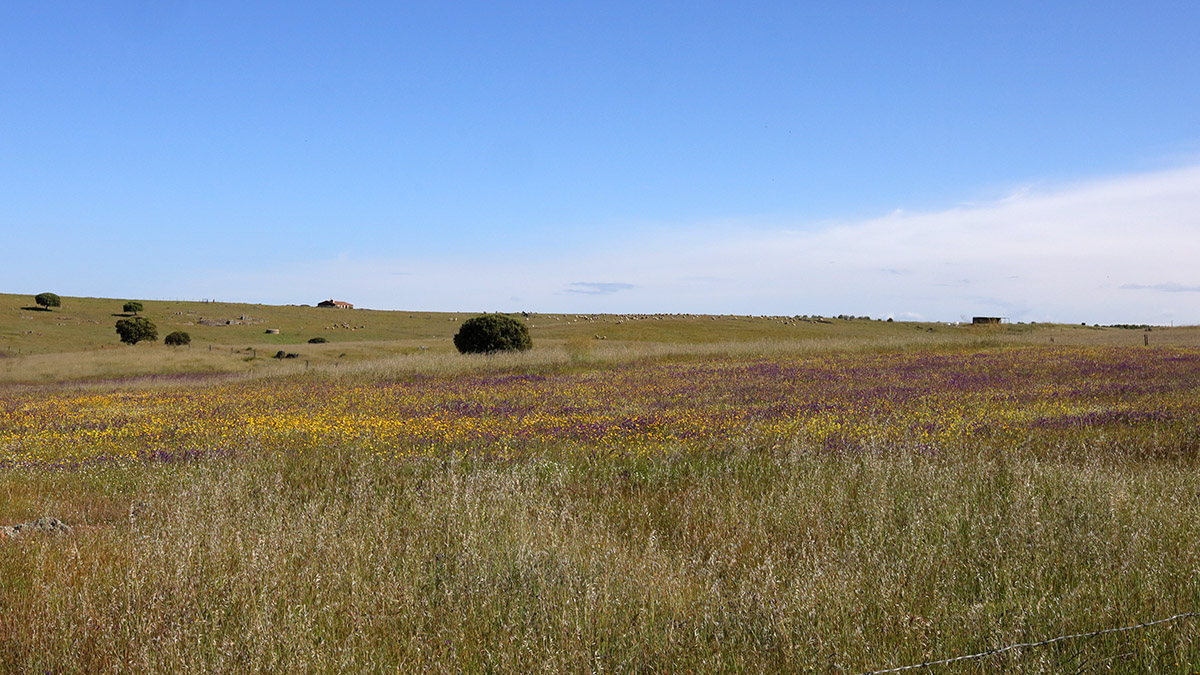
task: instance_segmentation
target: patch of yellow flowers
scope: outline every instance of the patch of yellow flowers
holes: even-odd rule
[[[463,376],[359,383],[330,380],[253,381],[149,391],[121,390],[103,392],[66,390],[0,394],[0,464],[41,466],[161,458],[215,451],[269,452],[336,447],[395,457],[452,453],[514,457],[553,447],[582,452],[636,454],[688,448],[714,448],[744,438],[836,451],[887,447],[937,449],[991,444],[997,447],[1144,436],[1178,444],[1194,442],[1200,405],[1200,352],[1185,349],[1045,348],[988,351],[836,354],[774,359],[727,358],[714,361],[636,364],[589,372],[539,376]]]

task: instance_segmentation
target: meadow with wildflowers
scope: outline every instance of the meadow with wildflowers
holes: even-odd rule
[[[70,537],[13,540],[0,545],[0,669],[87,672],[116,670],[524,672],[536,668],[575,672],[775,671],[860,672],[1200,609],[1200,347],[944,343],[932,346],[711,352],[613,360],[515,361],[502,367],[476,367],[484,358],[447,370],[381,367],[369,371],[178,377],[135,386],[123,383],[17,386],[0,389],[0,515],[15,521],[51,510],[78,527]],[[1200,659],[1196,621],[1025,652],[1011,652],[965,666],[968,670],[1193,672]]]
[[[218,382],[202,387],[121,391],[40,391],[6,396],[0,409],[0,463],[7,466],[54,467],[111,461],[200,456],[212,452],[247,454],[338,448],[391,458],[465,456],[508,459],[572,453],[607,456],[649,455],[721,449],[744,442],[816,452],[852,452],[878,448],[936,453],[962,449],[1030,452],[1033,445],[1049,453],[1068,447],[1120,449],[1126,437],[1152,427],[1155,452],[1185,451],[1197,441],[1200,349],[1135,350],[1112,348],[1016,348],[993,351],[837,353],[773,359],[747,358],[657,363],[631,363],[593,371],[538,374],[509,373],[357,382],[318,377]]]

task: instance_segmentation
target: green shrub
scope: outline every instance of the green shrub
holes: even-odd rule
[[[140,341],[153,341],[157,339],[157,330],[154,324],[143,316],[118,320],[116,324],[116,331],[120,337],[121,341],[132,345]]]
[[[501,314],[485,314],[464,321],[458,332],[453,339],[455,347],[462,353],[485,353],[512,350],[526,350],[532,348],[532,341],[526,325],[511,317]]]
[[[34,299],[37,304],[48,310],[51,307],[61,307],[61,299],[57,294],[47,292],[36,295]]]
[[[180,331],[176,331],[167,335],[164,339],[164,344],[171,346],[180,346],[189,345],[191,341],[190,335],[186,332]]]
[[[313,344],[321,344],[329,342],[326,338],[317,336],[319,337],[314,337],[308,340],[308,343]]]
[[[144,310],[142,303],[135,301],[127,301],[123,306],[123,311],[126,313],[131,313],[136,314]]]

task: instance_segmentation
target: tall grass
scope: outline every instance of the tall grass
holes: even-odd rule
[[[749,357],[767,358],[843,352],[878,352],[961,349],[965,347],[994,348],[1006,344],[986,335],[959,334],[949,335],[933,335],[915,333],[911,335],[864,337],[836,337],[816,339],[792,339],[774,338],[724,342],[696,343],[613,342],[578,339],[541,345],[530,351],[464,355],[451,352],[420,352],[342,364],[325,363],[311,367],[309,375],[320,377],[331,376],[362,380],[388,379],[406,375],[454,376],[466,373],[517,372],[542,373],[603,368],[642,361],[722,359]],[[286,368],[260,371],[264,376],[293,375],[298,370]]]
[[[1014,642],[1138,622],[1200,607],[1200,489],[1195,458],[1161,461],[1126,456],[1080,462],[988,453],[933,457],[884,449],[851,454],[815,454],[797,448],[766,450],[746,444],[717,455],[684,453],[644,459],[533,458],[516,462],[384,461],[345,451],[256,458],[236,457],[132,469],[125,479],[140,503],[121,513],[100,512],[71,538],[29,538],[0,545],[0,670],[25,672],[178,671],[433,672],[852,672],[961,654]],[[1200,660],[1197,624],[1187,623],[997,656],[970,667],[977,670],[1189,672]]]
[[[229,387],[191,391],[208,379],[98,383],[92,415],[36,412],[41,399],[72,400],[59,384],[0,391],[0,409],[31,441],[41,431],[111,431],[120,444],[184,443],[163,462],[135,453],[61,470],[17,464],[0,471],[0,525],[54,515],[76,527],[70,536],[28,536],[0,541],[0,672],[856,672],[956,656],[1008,644],[1138,623],[1200,608],[1200,437],[1194,434],[1194,350],[1008,350],[1023,343],[988,334],[947,337],[915,331],[891,342],[858,339],[669,345],[570,340],[521,354],[478,357],[426,352],[336,367],[275,362]],[[245,402],[285,401],[293,384],[302,401],[278,415],[362,417],[385,403],[406,403],[390,415],[413,427],[447,404],[487,396],[471,415],[495,415],[484,403],[525,402],[534,411],[567,380],[604,392],[594,404],[620,419],[677,406],[706,410],[760,409],[762,426],[700,442],[666,441],[639,455],[634,445],[594,448],[566,433],[513,454],[430,449],[414,458],[374,453],[371,435],[317,434],[307,443],[251,433],[233,439]],[[965,664],[956,672],[1198,672],[1200,621],[1191,620],[1002,654]],[[799,421],[840,401],[839,444],[770,424],[771,404],[790,402]],[[205,425],[232,418],[231,439],[174,433],[192,420],[164,414],[163,407],[191,411]],[[914,435],[972,412],[978,428],[964,427],[947,443],[929,443]],[[492,372],[568,372],[563,378],[479,378]],[[824,367],[787,358],[834,351]],[[622,368],[679,360],[685,368]],[[432,397],[398,401],[426,383]],[[553,404],[572,409],[588,404],[583,395]]]

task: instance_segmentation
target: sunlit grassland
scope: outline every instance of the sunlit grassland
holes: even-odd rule
[[[1200,352],[1185,330],[1155,330],[1147,348],[1140,332],[1075,328],[979,332],[883,327],[893,333],[707,342],[620,341],[568,334],[525,354],[470,358],[432,348],[372,359],[257,364],[245,373],[5,386],[0,397],[0,525],[52,514],[75,526],[73,535],[0,541],[0,671],[615,672],[861,672],[1200,610]],[[1184,622],[991,657],[952,672],[1196,672],[1200,621]]]
[[[327,309],[314,307],[145,300],[142,315],[154,321],[161,335],[180,329],[192,335],[194,348],[211,346],[268,348],[306,345],[309,338],[322,337],[333,343],[370,344],[384,342],[452,351],[450,340],[462,319],[481,312],[425,312]],[[901,335],[915,330],[912,325],[870,321],[793,321],[788,317],[665,315],[609,315],[539,314],[520,315],[537,342],[561,343],[571,340],[593,340],[598,337],[620,342],[707,343],[770,339],[805,339],[835,337],[872,337]],[[121,299],[63,297],[63,306],[46,312],[32,305],[32,297],[0,293],[0,352],[10,355],[58,353],[120,347],[113,324],[123,316]],[[279,334],[266,334],[267,329],[279,330]]]
[[[855,672],[1168,615],[1196,607],[1200,492],[1192,461],[1104,457],[1089,461],[1045,461],[1030,456],[894,454],[887,448],[848,456],[744,448],[717,454],[630,459],[571,458],[515,461],[389,461],[353,453],[304,453],[287,458],[219,458],[187,465],[97,468],[67,477],[11,475],[39,487],[38,508],[72,510],[63,483],[89,490],[115,483],[138,497],[132,508],[119,508],[96,493],[70,539],[32,539],[6,543],[0,551],[1,665],[13,671],[372,671],[776,671]],[[1119,671],[1185,672],[1200,659],[1194,623],[990,658],[965,673],[1007,667],[1026,672]]]
[[[305,368],[375,368],[384,358],[409,371],[442,366],[456,370],[473,365],[456,359],[451,341],[460,321],[474,312],[451,313],[333,309],[236,303],[143,300],[143,315],[157,324],[160,342],[121,345],[113,327],[123,315],[123,299],[62,297],[63,306],[46,312],[33,305],[32,295],[0,294],[0,383],[39,383],[185,374],[238,373],[292,373]],[[778,353],[818,349],[927,347],[931,345],[1014,344],[1136,345],[1148,339],[1155,346],[1184,345],[1200,343],[1200,328],[1156,328],[1149,334],[1136,330],[1082,326],[1013,324],[985,327],[856,319],[812,319],[793,316],[534,314],[520,317],[530,328],[539,360],[550,363],[565,357],[591,363],[679,354]],[[190,333],[192,346],[181,348],[163,346],[161,337],[176,330]],[[272,358],[280,350],[298,356],[281,363]],[[327,344],[310,344],[307,340],[318,337],[328,340]]]

